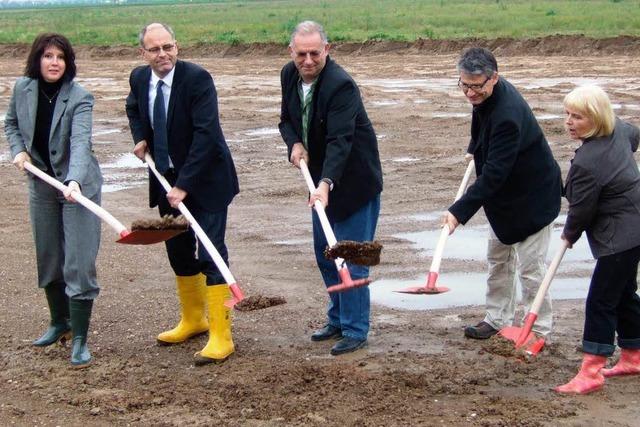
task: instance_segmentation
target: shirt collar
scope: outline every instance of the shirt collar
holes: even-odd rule
[[[150,84],[151,87],[154,88],[156,87],[159,80],[162,80],[166,86],[170,89],[171,89],[172,85],[172,83],[175,71],[175,65],[172,69],[164,78],[160,79],[152,69]]]

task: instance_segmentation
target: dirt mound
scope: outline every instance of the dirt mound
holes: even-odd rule
[[[361,54],[365,55],[394,53],[399,54],[439,54],[455,53],[472,46],[485,46],[501,56],[534,55],[597,56],[618,55],[640,50],[640,37],[624,36],[596,39],[579,35],[555,35],[543,37],[526,39],[500,38],[492,39],[471,38],[450,40],[418,39],[412,42],[371,40],[363,42],[347,42],[333,44],[333,50],[342,54],[356,55]],[[199,44],[181,47],[181,57],[236,57],[253,55],[278,56],[286,56],[287,46],[275,43],[221,44]],[[137,46],[91,46],[81,45],[75,47],[77,56],[84,59],[109,58],[133,58],[139,55]],[[2,44],[0,48],[0,56],[25,58],[29,48],[29,44]]]

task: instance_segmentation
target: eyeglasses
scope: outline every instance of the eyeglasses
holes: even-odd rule
[[[475,92],[480,92],[486,84],[491,78],[492,77],[487,77],[484,81],[483,83],[475,84],[469,84],[462,82],[460,78],[459,78],[458,82],[458,86],[463,92],[467,92],[470,89],[474,91]]]
[[[158,55],[162,51],[167,52],[171,52],[177,46],[174,44],[169,44],[169,43],[163,45],[159,47],[145,48],[143,47],[144,51],[145,51],[153,55]]]

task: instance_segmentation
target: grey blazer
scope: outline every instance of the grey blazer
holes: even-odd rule
[[[609,136],[586,139],[577,150],[568,173],[565,190],[570,205],[563,233],[568,242],[575,243],[580,237],[581,233],[585,231],[594,258],[610,255],[640,246],[640,173],[633,154],[638,148],[640,134],[637,127],[617,119],[613,133]]]
[[[75,181],[80,184],[83,195],[90,198],[99,193],[102,183],[102,177],[98,163],[92,151],[92,122],[93,96],[80,85],[72,81],[63,83],[56,101],[49,139],[50,158],[55,178],[61,182]],[[45,171],[46,166],[32,145],[37,110],[38,94],[38,80],[22,76],[16,82],[5,119],[5,132],[10,148],[12,158],[24,151],[30,155],[34,165]]]

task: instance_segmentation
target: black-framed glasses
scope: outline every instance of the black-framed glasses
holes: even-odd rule
[[[144,50],[149,53],[153,55],[158,55],[162,51],[167,52],[171,52],[176,47],[176,43],[168,43],[158,47],[146,48],[143,47]]]
[[[460,78],[459,78],[458,82],[458,86],[463,92],[467,92],[470,89],[474,91],[475,92],[480,92],[486,84],[491,78],[492,77],[487,77],[484,81],[484,82],[476,84],[469,84],[462,82]]]

